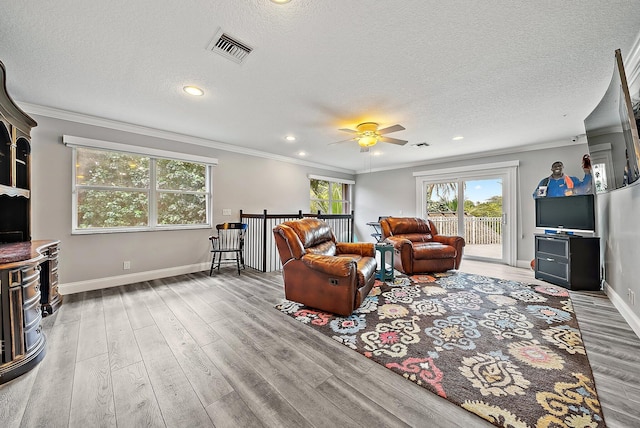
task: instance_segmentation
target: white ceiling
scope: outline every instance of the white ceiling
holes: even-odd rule
[[[10,0],[3,3],[0,19],[0,58],[7,70],[9,94],[21,105],[55,108],[202,138],[219,148],[219,143],[299,159],[297,153],[304,149],[307,161],[353,172],[421,163],[447,157],[565,143],[584,132],[583,121],[604,94],[612,74],[615,49],[620,48],[625,59],[640,29],[640,0],[579,1],[357,0],[295,0],[280,6],[268,0],[115,0],[107,1],[65,0]],[[378,122],[383,127],[400,123],[407,129],[388,136],[410,141],[405,147],[378,142],[379,157],[360,153],[356,143],[327,145],[350,136],[338,130],[366,121]],[[219,29],[255,49],[241,65],[205,49]],[[188,97],[181,88],[190,83],[206,90],[204,97]],[[294,144],[284,140],[288,134],[298,137]],[[424,148],[411,147],[424,141],[431,145]],[[451,141],[455,135],[464,135],[463,141]]]

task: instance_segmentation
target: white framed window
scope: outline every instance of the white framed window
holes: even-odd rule
[[[176,159],[169,157],[172,153],[149,150],[145,153],[132,153],[133,148],[126,146],[129,151],[110,150],[104,147],[122,148],[122,145],[64,136],[65,144],[73,147],[73,209],[72,234],[160,230],[211,227],[211,199],[210,183],[212,158],[207,162],[196,162],[190,159]],[[78,140],[92,142],[91,146],[77,144]]]
[[[335,214],[348,214],[351,212],[352,188],[355,183],[355,181],[313,175],[309,175],[310,185],[310,213]]]

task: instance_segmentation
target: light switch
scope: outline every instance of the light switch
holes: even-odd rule
[[[225,216],[229,216],[233,213],[230,212],[233,210],[229,209],[223,209],[222,211],[222,215]]]

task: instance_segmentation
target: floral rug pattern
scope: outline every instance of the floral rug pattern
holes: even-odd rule
[[[282,312],[334,339],[404,377],[500,427],[601,427],[605,426],[591,370],[568,291],[556,285],[534,285],[457,272],[429,275],[399,276],[392,282],[377,282],[361,306],[348,318],[324,312],[286,300],[275,307]]]

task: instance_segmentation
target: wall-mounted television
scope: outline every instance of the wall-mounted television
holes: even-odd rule
[[[599,193],[624,187],[640,179],[640,141],[620,49],[615,52],[614,70],[610,84],[601,101],[584,121],[588,146],[593,170],[595,190]]]
[[[559,233],[573,232],[594,233],[596,227],[594,195],[592,194],[579,195],[560,197],[547,197],[535,199],[535,217],[536,227],[542,229],[549,230]]]

